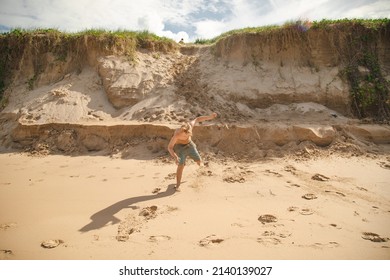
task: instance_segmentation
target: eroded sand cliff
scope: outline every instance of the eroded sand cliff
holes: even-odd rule
[[[15,61],[9,69],[8,86],[5,94],[8,98],[8,104],[1,113],[2,124],[1,143],[2,147],[73,153],[95,151],[105,151],[109,153],[123,149],[133,143],[144,144],[155,152],[165,152],[165,147],[175,127],[182,121],[216,111],[219,116],[215,122],[196,128],[196,140],[200,145],[207,144],[208,149],[233,154],[243,150],[252,155],[263,156],[305,149],[309,146],[320,147],[353,147],[352,150],[381,149],[378,145],[390,143],[390,129],[386,122],[381,124],[357,118],[350,92],[351,85],[343,73],[347,67],[352,31],[336,27],[329,29],[315,29],[305,32],[292,28],[275,32],[239,34],[227,37],[210,46],[203,46],[150,43],[136,46],[134,41],[123,39],[104,39],[85,35],[77,38],[67,39],[61,36],[37,35],[24,39],[18,43],[11,37],[1,38],[9,47],[8,55],[14,56]],[[390,73],[390,38],[386,29],[377,32],[366,48],[375,50],[382,76],[388,80]],[[372,70],[357,63],[357,75],[370,75]]]

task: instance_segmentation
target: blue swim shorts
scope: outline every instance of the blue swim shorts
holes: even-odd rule
[[[201,158],[194,142],[191,141],[187,144],[177,144],[174,146],[174,150],[177,155],[179,158],[179,165],[184,165],[186,161],[187,155],[195,161],[201,161]]]

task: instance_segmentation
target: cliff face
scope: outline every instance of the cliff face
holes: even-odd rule
[[[119,123],[118,127],[127,122],[146,122],[169,127],[194,116],[217,111],[220,125],[217,131],[228,129],[232,124],[245,127],[256,126],[266,135],[252,134],[261,145],[270,142],[278,146],[309,141],[321,146],[328,145],[340,134],[361,131],[340,126],[358,122],[352,118],[372,117],[382,121],[390,119],[388,85],[390,77],[390,36],[386,27],[374,30],[353,26],[337,26],[303,31],[293,27],[262,33],[246,33],[229,36],[210,46],[183,46],[170,42],[140,42],[129,38],[89,36],[68,37],[64,35],[42,34],[31,36],[18,36],[4,35],[0,37],[0,76],[3,88],[3,103],[7,105],[1,113],[3,131],[0,135],[3,145],[32,146],[36,138],[51,139],[49,143],[60,143],[66,138],[73,143],[81,143],[77,132],[84,124],[88,132],[83,131],[84,139],[88,133],[96,135],[97,143],[88,146],[106,147],[117,140],[124,146],[123,136],[114,136],[114,126],[101,135],[101,126]],[[213,132],[221,137],[213,140],[218,147],[231,151],[231,142],[221,141],[226,137],[242,144],[249,141],[235,136],[249,134],[237,129],[226,132]],[[374,142],[386,143],[388,127],[383,129]],[[68,124],[57,129],[55,133],[49,132],[47,124]],[[204,129],[199,131],[199,139],[205,139],[208,132]],[[153,126],[146,126],[146,130],[154,130]],[[364,139],[369,139],[372,135],[368,132]],[[99,129],[93,134],[97,122]]]
[[[293,27],[270,32],[256,33],[244,33],[227,37],[208,47],[183,47],[181,53],[177,53],[178,46],[148,43],[143,44],[148,49],[140,49],[135,40],[123,38],[90,36],[69,37],[56,34],[28,36],[1,36],[1,79],[9,89],[6,94],[24,83],[30,91],[46,85],[51,85],[74,73],[81,73],[86,66],[94,68],[99,76],[109,99],[115,108],[133,106],[151,95],[162,94],[170,86],[176,84],[176,88],[167,90],[194,91],[186,94],[193,96],[200,95],[203,99],[206,95],[242,103],[252,109],[259,108],[266,108],[274,104],[285,104],[305,102],[316,102],[344,114],[355,113],[350,95],[351,84],[345,71],[352,66],[356,68],[358,77],[366,75],[373,71],[359,56],[370,55],[380,70],[385,84],[390,77],[390,35],[386,28],[375,31],[362,28],[337,26],[326,29],[311,29],[305,32]],[[192,88],[194,77],[202,86]]]
[[[276,32],[253,34],[243,34],[232,36],[218,42],[214,49],[214,54],[225,66],[226,72],[239,72],[246,67],[252,68],[247,79],[240,78],[232,81],[228,88],[235,88],[231,85],[242,85],[232,94],[256,107],[265,107],[275,103],[285,104],[295,102],[316,102],[344,113],[353,113],[350,90],[351,84],[345,72],[355,66],[358,75],[362,76],[372,74],[369,63],[376,64],[387,81],[390,77],[390,61],[389,57],[390,45],[390,32],[385,29],[375,32],[362,28],[353,27],[341,28],[317,29],[303,32],[293,27]],[[363,56],[372,56],[372,61],[363,61]],[[255,86],[250,85],[253,80],[261,81]],[[220,75],[221,71],[216,71],[216,75]]]
[[[133,38],[109,36],[90,35],[70,36],[65,34],[49,33],[36,34],[13,34],[0,36],[0,48],[1,68],[0,77],[2,82],[8,87],[13,87],[27,82],[30,90],[46,85],[55,83],[62,79],[67,75],[76,72],[80,73],[86,65],[94,67],[98,64],[98,58],[109,55],[124,56],[131,60],[133,59],[137,48],[140,47],[140,43]],[[150,43],[143,43],[143,47],[147,47],[149,51],[154,52],[160,51],[165,52],[176,49],[173,43]]]

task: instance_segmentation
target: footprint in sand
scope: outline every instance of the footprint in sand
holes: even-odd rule
[[[388,242],[386,241],[390,240],[389,238],[386,238],[382,237],[375,233],[367,232],[363,232],[362,238],[366,240],[368,240],[374,242]]]
[[[327,248],[336,248],[340,246],[340,244],[336,242],[330,241],[332,242],[324,243],[320,243],[318,242],[308,246],[306,247],[311,247],[320,249]]]
[[[219,244],[223,242],[224,240],[225,239],[217,238],[216,235],[211,235],[209,236],[208,236],[199,241],[199,246],[204,247],[206,247],[213,244]]]
[[[299,210],[299,208],[294,206],[291,206],[286,209],[290,212],[294,212]]]
[[[145,207],[140,210],[138,214],[134,213],[134,212],[127,215],[125,219],[120,222],[118,229],[116,238],[118,241],[125,242],[129,239],[131,234],[135,232],[140,232],[144,224],[150,220],[157,218],[157,211],[159,208],[154,205],[152,206]],[[164,212],[166,211],[169,212],[177,210],[177,208],[173,207],[167,206]],[[163,213],[160,208],[159,213]],[[134,208],[137,209],[139,208]]]
[[[307,244],[297,245],[298,247],[305,248],[326,249],[324,248],[336,248],[340,246],[340,244],[336,242],[331,242],[333,241],[326,243],[322,243],[318,242],[311,244]]]
[[[155,218],[157,215],[156,210],[157,212],[158,207],[156,206],[149,206],[151,207],[146,207],[142,209],[141,210],[137,216],[133,214],[130,214],[126,216],[125,220],[121,221],[118,227],[117,235],[116,237],[117,241],[124,242],[128,241],[130,237],[130,235],[134,233],[135,232],[139,232],[145,220],[149,220]],[[140,218],[143,217],[144,219]]]
[[[170,173],[164,178],[167,180],[175,179],[176,177],[176,173]]]
[[[269,194],[272,196],[277,196],[272,192],[269,188]]]
[[[237,182],[240,183],[244,183],[246,181],[244,177],[238,176],[225,176],[223,179],[223,181],[229,183],[233,183]]]
[[[119,228],[118,226],[118,232],[116,237],[117,241],[124,242],[126,242],[129,238],[130,235],[136,231],[136,229],[134,228],[125,228],[120,226]]]
[[[3,223],[5,224],[0,224],[0,230],[7,230],[11,228],[16,227],[17,224],[15,223]]]
[[[116,238],[118,240],[116,241],[125,242],[130,239],[129,238],[131,234],[140,230],[142,224],[140,220],[132,214],[126,216],[125,220],[121,221],[118,227]]]
[[[264,214],[266,215],[262,215],[258,218],[258,222],[259,220],[262,224],[269,223],[273,223],[277,222],[277,218],[275,216],[268,214]]]
[[[256,173],[247,167],[243,166],[232,166],[234,167],[229,167],[224,170],[223,171],[225,175],[224,177],[224,181],[228,181],[228,179],[233,179],[233,182],[240,182],[240,183],[245,181],[249,178],[254,177],[252,176]]]
[[[310,215],[314,214],[314,211],[312,209],[306,208],[304,208],[300,210],[299,213],[303,215]]]
[[[340,196],[345,197],[347,196],[343,193],[335,191],[334,193]],[[325,193],[331,193],[334,191],[326,190],[325,189]]]
[[[292,235],[290,234],[292,233],[286,232],[288,231],[283,231],[279,233],[277,233],[273,231],[264,231],[262,234],[262,236],[268,237],[272,236],[276,236],[282,238],[286,238]]]
[[[273,237],[259,237],[261,238],[257,238],[257,242],[265,245],[277,245],[282,243],[280,239]]]
[[[232,167],[229,167],[227,168],[223,171],[225,175],[223,177],[223,181],[226,182],[230,183],[234,183],[238,182],[239,183],[243,183],[246,181],[246,177],[250,175],[254,174],[254,172],[250,170],[248,170],[244,167],[241,167],[236,166]]]
[[[338,192],[336,191],[335,193],[340,196],[345,197],[346,195],[344,193]]]
[[[337,229],[343,229],[336,224],[332,223],[332,224],[329,225]]]
[[[154,194],[156,194],[160,192],[161,188],[156,188],[151,192]]]
[[[171,212],[177,211],[180,209],[178,207],[174,206],[166,206],[166,210],[168,213]]]
[[[1,249],[0,252],[0,260],[5,260],[9,258],[9,257],[13,255],[13,254],[12,250],[6,249]]]
[[[163,241],[167,241],[171,240],[171,237],[166,235],[159,235],[157,236],[150,236],[148,240],[148,241],[157,243],[158,242]]]
[[[64,241],[60,239],[55,239],[51,240],[48,240],[44,241],[41,243],[41,247],[45,248],[46,249],[50,249],[55,248],[64,243]]]
[[[285,231],[278,233],[277,233],[273,231],[265,231],[262,233],[262,237],[257,238],[257,242],[262,244],[265,245],[275,245],[282,244],[282,242],[280,238],[284,238],[283,239],[291,236],[291,233]]]
[[[317,174],[319,173],[316,174],[311,177],[312,180],[323,181],[327,181],[331,178],[329,178],[321,174]]]
[[[294,175],[298,174],[297,173],[296,171],[297,171],[295,167],[291,165],[286,166],[284,169],[286,172],[289,172],[293,174]]]
[[[390,163],[382,162],[377,163],[383,168],[388,169],[390,169]]]
[[[310,215],[314,214],[314,211],[312,209],[306,208],[299,209],[299,207],[291,206],[286,209],[290,212],[294,212],[299,210],[299,213],[302,215]]]
[[[317,199],[317,196],[314,194],[309,193],[304,195],[301,197],[307,200],[310,200]]]
[[[284,176],[279,173],[274,171],[272,171],[268,169],[264,171],[269,174],[276,175],[276,177],[282,177]]]
[[[139,216],[142,216],[148,220],[151,219],[155,218],[157,215],[156,210],[157,212],[158,207],[156,206],[149,206],[151,207],[146,207],[141,210],[139,214]]]

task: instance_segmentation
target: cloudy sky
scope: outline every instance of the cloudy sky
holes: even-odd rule
[[[96,28],[111,30],[125,29],[130,30],[147,30],[161,36],[168,37],[178,41],[182,38],[188,42],[199,38],[206,39],[215,37],[226,31],[247,27],[252,27],[276,24],[282,24],[288,21],[300,19],[319,20],[323,19],[358,18],[390,18],[390,0],[25,0],[24,0],[0,0],[0,32],[4,32],[14,28],[56,28],[62,31],[73,32]]]

